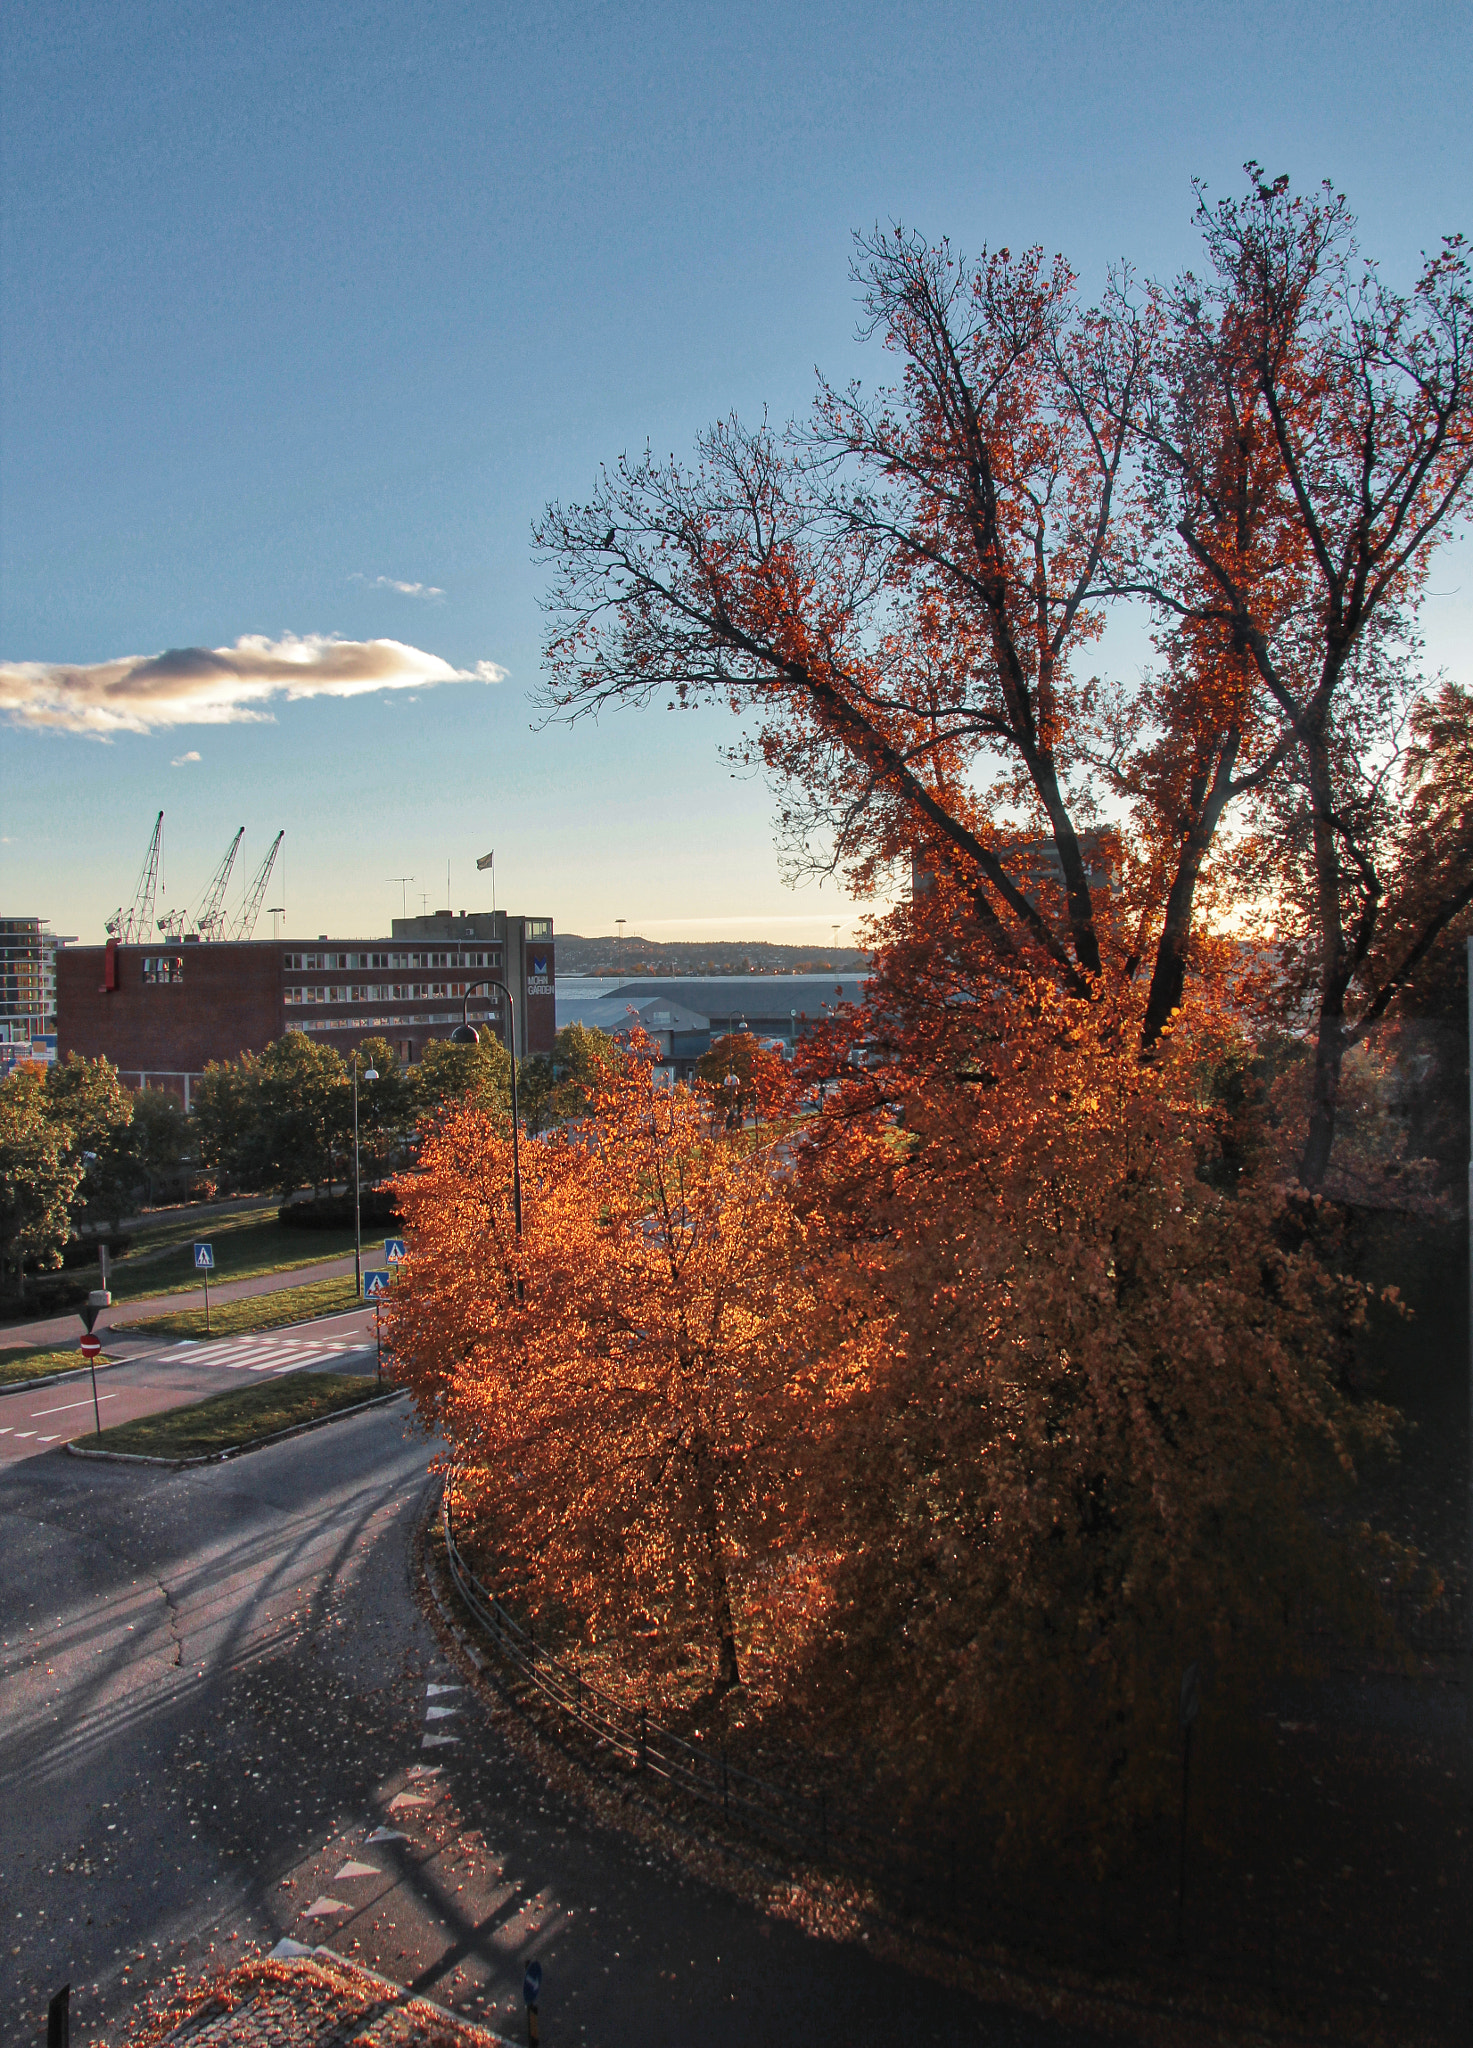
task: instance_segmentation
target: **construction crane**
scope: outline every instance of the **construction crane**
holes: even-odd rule
[[[161,852],[161,835],[164,812],[159,810],[132,903],[125,912],[121,906],[105,924],[109,935],[124,944],[144,943],[154,929],[154,912]]]
[[[243,825],[238,830],[207,889],[194,925],[203,941],[225,937],[224,898],[244,832]]]
[[[245,941],[252,939],[269,881],[285,831],[279,831],[250,886],[239,919],[229,935],[235,939]]]

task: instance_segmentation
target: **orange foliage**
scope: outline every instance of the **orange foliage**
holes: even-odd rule
[[[805,1624],[800,1570],[789,1563],[808,1537],[814,1468],[825,1457],[826,1415],[861,1371],[865,1345],[833,1322],[830,1236],[821,1213],[800,1211],[779,1137],[769,1128],[727,1134],[699,1096],[655,1089],[638,1038],[631,1057],[605,1075],[575,1138],[558,1135],[523,1145],[525,1237],[518,1245],[510,1222],[510,1140],[484,1114],[468,1108],[425,1136],[418,1172],[397,1185],[413,1250],[390,1309],[391,1342],[426,1422],[450,1440],[459,1496],[476,1518],[502,1592],[594,1651],[607,1643],[653,1687],[688,1696],[693,1682],[721,1692],[788,1662]]]

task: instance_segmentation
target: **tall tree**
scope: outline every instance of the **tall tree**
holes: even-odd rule
[[[804,1465],[826,1429],[813,1378],[821,1222],[801,1220],[767,1138],[722,1135],[698,1097],[653,1088],[648,1049],[638,1046],[596,1086],[576,1141],[560,1135],[523,1146],[526,1239],[518,1243],[510,1226],[510,1139],[496,1120],[466,1106],[424,1133],[417,1172],[397,1187],[413,1250],[390,1307],[391,1344],[423,1412],[452,1443],[458,1489],[482,1527],[501,1585],[679,1693],[695,1658],[702,1684],[723,1693],[770,1663],[785,1611],[771,1590],[801,1527]]]
[[[47,1069],[45,1098],[49,1113],[67,1134],[71,1149],[84,1168],[79,1190],[82,1207],[94,1217],[118,1225],[139,1192],[140,1176],[131,1140],[135,1098],[119,1079],[117,1069],[105,1058],[90,1060],[74,1053]]]
[[[1163,614],[1215,643],[1246,704],[1250,687],[1272,729],[1269,759],[1287,771],[1274,787],[1276,843],[1289,862],[1302,857],[1313,907],[1317,1025],[1312,1103],[1298,1175],[1317,1188],[1330,1164],[1341,1067],[1357,1008],[1376,1015],[1463,903],[1462,876],[1430,903],[1375,986],[1369,971],[1387,922],[1385,774],[1406,696],[1406,655],[1435,545],[1473,500],[1473,305],[1463,236],[1448,236],[1409,294],[1395,292],[1361,254],[1346,201],[1329,189],[1309,200],[1251,167],[1248,196],[1198,206],[1209,270],[1155,296],[1168,343],[1138,415],[1149,510],[1141,548],[1121,586],[1147,595]]]
[[[840,866],[862,890],[901,857],[954,871],[997,958],[1046,968],[1072,994],[1094,989],[1102,970],[1149,978],[1140,1039],[1152,1047],[1183,997],[1203,879],[1231,806],[1251,804],[1284,846],[1286,792],[1303,785],[1310,822],[1321,958],[1314,1104],[1298,1171],[1317,1186],[1329,1156],[1347,991],[1368,960],[1383,894],[1354,781],[1367,742],[1387,743],[1397,637],[1407,631],[1433,546],[1469,496],[1466,259],[1454,237],[1406,298],[1353,271],[1349,216],[1339,199],[1310,205],[1255,177],[1248,199],[1201,211],[1212,281],[1143,291],[1122,271],[1094,310],[1080,306],[1067,265],[999,250],[970,264],[900,228],[860,240],[856,268],[867,325],[901,361],[900,381],[871,398],[821,385],[812,422],[781,435],[728,421],[703,437],[696,466],[621,461],[583,506],[550,506],[534,535],[550,564],[549,706],[574,719],[613,703],[724,701],[758,727],[757,753],[782,787],[782,825],[795,858]],[[1078,671],[1112,600],[1146,596],[1161,617],[1163,672],[1110,691]],[[1101,755],[1132,820],[1114,863],[1091,841]]]
[[[81,1153],[64,1123],[53,1112],[45,1079],[38,1069],[26,1064],[0,1080],[0,1269],[23,1297],[26,1265],[57,1266],[70,1228],[71,1208],[85,1171]]]

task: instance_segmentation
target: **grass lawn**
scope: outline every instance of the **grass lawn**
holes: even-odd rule
[[[116,1302],[146,1299],[198,1285],[191,1247],[196,1240],[212,1243],[215,1260],[211,1283],[250,1278],[320,1263],[353,1252],[353,1230],[305,1230],[282,1227],[272,1206],[264,1215],[258,1212],[235,1217],[202,1219],[192,1229],[176,1221],[164,1241],[171,1247],[160,1256],[156,1239],[152,1248],[141,1244],[112,1264],[111,1289]],[[381,1233],[367,1236],[367,1250],[381,1252]]]
[[[357,1406],[383,1392],[371,1376],[307,1372],[303,1371],[209,1397],[200,1402],[110,1428],[84,1440],[84,1447],[169,1459],[202,1456],[237,1447],[333,1412]]]
[[[208,1332],[203,1308],[155,1314],[125,1325],[129,1330],[181,1338],[222,1337],[256,1332],[355,1307],[356,1299],[352,1274],[229,1301],[211,1303]]]
[[[21,1347],[0,1351],[0,1389],[10,1383],[37,1378],[82,1367],[87,1362],[75,1347],[69,1349],[42,1346],[38,1347]],[[106,1353],[99,1355],[98,1363],[104,1363]]]

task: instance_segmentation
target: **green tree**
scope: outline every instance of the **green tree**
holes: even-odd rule
[[[209,1063],[194,1092],[193,1120],[202,1165],[221,1194],[267,1187],[265,1151],[258,1138],[261,1113],[261,1080],[255,1056],[245,1053],[238,1062]]]
[[[494,1115],[508,1116],[510,1099],[510,1058],[501,1042],[483,1028],[478,1044],[468,1046],[456,1045],[445,1039],[427,1042],[413,1076],[415,1101],[419,1115],[436,1113],[452,1105],[476,1106]]]
[[[116,1068],[105,1058],[93,1060],[72,1054],[46,1071],[44,1103],[47,1112],[66,1134],[69,1148],[85,1169],[79,1190],[82,1211],[94,1219],[109,1221],[116,1229],[136,1198],[141,1184],[130,1135],[135,1107],[132,1094],[121,1082]]]
[[[361,1041],[349,1064],[350,1078],[354,1059],[359,1073],[359,1136],[364,1175],[373,1180],[398,1163],[412,1137],[416,1112],[415,1086],[411,1077],[405,1073],[389,1040],[375,1036]],[[366,1082],[362,1077],[372,1070],[378,1079]]]
[[[343,1061],[333,1049],[315,1043],[303,1032],[291,1031],[267,1048],[255,1063],[259,1095],[258,1123],[247,1144],[259,1148],[254,1169],[264,1177],[258,1184],[274,1186],[285,1196],[304,1185],[318,1191],[332,1183],[351,1137],[351,1095]]]
[[[0,1083],[0,1267],[23,1297],[25,1263],[56,1267],[69,1230],[71,1206],[83,1178],[84,1164],[65,1124],[53,1114],[45,1079],[37,1069],[27,1066],[18,1069]]]
[[[195,1133],[180,1100],[166,1090],[145,1088],[134,1097],[130,1135],[132,1158],[143,1193],[149,1205],[155,1205],[164,1189],[174,1192],[188,1161]]]
[[[551,1056],[540,1054],[523,1061],[518,1070],[519,1106],[529,1133],[537,1135],[555,1123],[585,1116],[593,1092],[607,1083],[623,1055],[614,1040],[603,1033],[576,1022],[557,1032]]]

